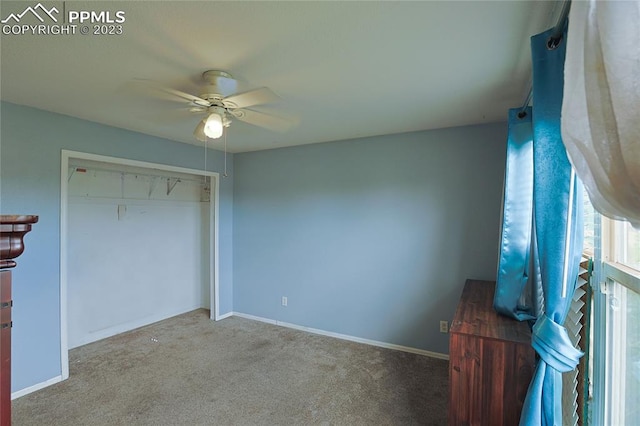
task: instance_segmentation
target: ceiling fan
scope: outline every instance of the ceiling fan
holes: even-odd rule
[[[233,119],[237,119],[241,121],[275,131],[283,132],[287,130],[294,124],[292,120],[278,116],[246,108],[269,103],[282,99],[266,86],[236,94],[238,83],[229,73],[218,70],[207,70],[202,75],[205,84],[198,96],[163,86],[156,82],[149,80],[135,79],[134,83],[152,91],[156,94],[160,93],[170,100],[185,103],[189,113],[195,115],[204,115],[193,132],[196,139],[205,143],[207,138],[216,139],[221,137],[224,132],[224,128],[229,127]]]

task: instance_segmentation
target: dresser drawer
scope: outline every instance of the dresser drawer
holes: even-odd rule
[[[0,324],[4,325],[10,323],[11,319],[11,275],[9,271],[2,271],[0,274]]]

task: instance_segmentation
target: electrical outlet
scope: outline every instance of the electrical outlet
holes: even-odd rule
[[[449,329],[448,322],[449,321],[440,321],[440,332],[443,333],[448,333],[448,327]]]
[[[282,306],[286,307],[288,304],[288,298],[285,296],[283,296],[282,299]]]

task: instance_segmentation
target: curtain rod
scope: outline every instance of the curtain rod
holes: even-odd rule
[[[557,22],[549,39],[548,44],[549,49],[555,49],[563,37],[565,22],[569,14],[570,9],[571,5],[571,0],[565,0],[562,6],[561,12]]]
[[[563,37],[565,20],[566,20],[569,14],[571,4],[571,0],[564,0],[563,2],[561,11],[555,26],[554,27],[551,35],[547,43],[548,49],[555,49],[560,43]],[[525,110],[529,105],[533,96],[533,87],[531,86],[528,91],[524,102],[518,116],[519,118],[523,118],[526,114]]]

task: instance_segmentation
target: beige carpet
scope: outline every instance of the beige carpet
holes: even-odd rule
[[[235,317],[216,322],[208,320],[208,311],[198,310],[70,351],[70,379],[13,401],[13,425],[373,425],[446,425],[448,378],[447,361],[340,340]]]

